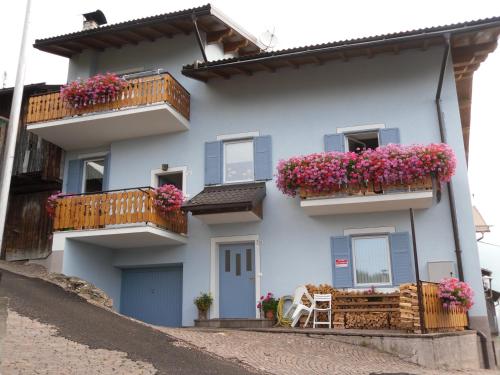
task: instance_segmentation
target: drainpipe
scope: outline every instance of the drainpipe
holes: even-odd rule
[[[450,51],[450,33],[445,34],[445,48],[443,56],[435,100],[438,118],[441,143],[447,143],[447,139],[445,125],[444,116],[441,107],[441,95],[445,72]],[[447,186],[450,210],[455,247],[459,280],[464,281],[463,265],[462,258],[462,253],[457,221],[457,217],[454,193],[453,187],[451,181],[446,184]],[[476,330],[477,334],[480,339],[482,353],[485,364],[485,368],[491,368],[488,347],[488,338],[483,332]]]
[[[420,277],[419,268],[418,254],[417,247],[416,235],[415,231],[414,214],[413,208],[410,208],[410,218],[412,239],[414,260],[416,281],[417,285],[417,294],[419,302],[418,306],[419,308],[419,317],[420,329],[422,333],[427,333],[425,326],[424,315],[424,311],[422,301],[423,301],[422,294],[422,285]]]
[[[450,35],[445,33],[445,50],[443,56],[436,95],[435,100],[438,118],[441,143],[447,143],[447,139],[443,113],[441,107],[441,95],[445,72],[450,51]],[[454,239],[457,264],[459,280],[464,281],[461,245],[459,235],[455,202],[454,191],[451,182],[447,182],[447,186],[450,210],[450,214],[452,222],[452,227]]]

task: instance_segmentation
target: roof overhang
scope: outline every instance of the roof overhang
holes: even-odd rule
[[[240,222],[257,221],[262,219],[262,202],[266,194],[265,182],[259,182],[257,183],[251,183],[227,185],[215,186],[208,186],[184,205],[182,209],[190,212],[195,216],[208,224],[216,224],[234,222]]]
[[[236,51],[239,55],[254,54],[262,49],[257,39],[243,29],[211,5],[207,4],[203,6],[109,25],[44,39],[37,39],[34,44],[34,48],[50,53],[65,57],[71,57],[88,49],[100,51],[110,47],[119,48],[126,45],[135,45],[143,41],[152,41],[164,37],[171,38],[176,35],[181,34],[189,35],[194,30],[193,19],[195,17],[199,29],[206,33],[207,43],[221,42],[226,51]]]
[[[333,61],[342,61],[346,62],[354,58],[372,58],[376,55],[383,54],[399,54],[402,50],[416,49],[424,51],[434,46],[444,46],[449,37],[459,103],[463,135],[466,154],[468,154],[473,74],[492,51],[496,49],[498,36],[500,32],[500,17],[486,19],[456,24],[356,39],[269,52],[264,52],[249,56],[242,56],[234,58],[184,66],[182,72],[186,76],[205,82],[214,78],[223,78],[228,79],[235,75],[251,75],[261,72],[268,72],[273,73],[280,69],[287,68],[297,69],[304,65],[321,65]]]

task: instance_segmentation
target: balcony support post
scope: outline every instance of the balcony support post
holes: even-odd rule
[[[196,38],[201,51],[203,57],[204,63],[207,63],[208,61],[201,37],[198,26],[197,22],[197,18],[195,14],[196,13],[193,13],[192,18],[195,31]]]

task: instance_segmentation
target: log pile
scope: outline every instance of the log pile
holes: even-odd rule
[[[362,313],[346,313],[345,320],[345,328],[352,329],[390,329],[390,320],[389,313],[383,312],[364,312]]]
[[[410,332],[420,333],[421,331],[419,313],[419,303],[418,299],[417,286],[414,284],[401,284],[400,287],[400,328],[406,330]]]
[[[333,303],[332,306],[332,327],[337,328],[372,329],[400,329],[400,317],[399,294],[398,292],[386,294],[378,293],[371,291],[358,292],[338,290],[327,284],[322,284],[318,286],[310,284],[305,286],[312,297],[315,294],[331,294]],[[318,316],[321,321],[325,321],[327,317],[326,313],[323,313]],[[305,296],[302,302],[309,307],[310,303]],[[307,317],[303,316],[300,321],[302,327]],[[309,325],[312,326],[312,316]]]
[[[334,316],[339,315],[345,315],[345,328],[358,329],[398,329],[400,320],[399,311],[399,293],[389,293],[385,294],[368,291],[366,292],[340,292],[335,296],[334,311]]]

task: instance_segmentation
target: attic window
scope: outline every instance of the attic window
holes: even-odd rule
[[[351,133],[345,134],[346,142],[346,148],[351,152],[359,152],[365,149],[374,149],[379,146],[379,142],[378,131],[366,131],[368,132]]]

